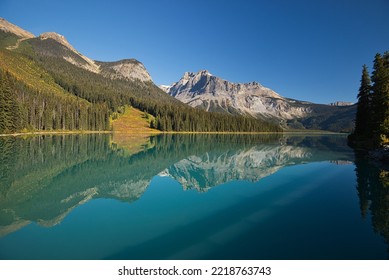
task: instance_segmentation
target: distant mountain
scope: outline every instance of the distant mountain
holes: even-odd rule
[[[350,106],[355,104],[352,102],[337,101],[332,103],[331,103],[328,105],[335,106]]]
[[[180,80],[170,86],[161,86],[167,93],[184,103],[196,108],[200,108],[212,112],[224,112],[232,114],[250,115],[252,117],[271,120],[278,122],[289,128],[327,129],[337,131],[348,131],[352,129],[355,112],[355,106],[348,106],[344,103],[334,103],[335,106],[316,104],[310,102],[302,101],[286,98],[256,82],[248,83],[233,83],[222,79],[213,75],[206,70],[202,70],[197,73],[186,72]],[[329,118],[332,122],[331,125],[325,125]],[[334,119],[335,116],[339,116],[339,119]]]
[[[196,73],[186,72],[180,80],[167,89],[167,93],[181,101],[192,106],[202,108],[208,111],[215,111],[246,114],[256,117],[262,116],[267,117],[274,117],[282,119],[292,119],[298,117],[304,117],[310,112],[309,103],[299,102],[295,100],[284,98],[272,90],[263,86],[256,82],[248,83],[233,83],[217,77],[211,74],[207,70],[203,70]]]

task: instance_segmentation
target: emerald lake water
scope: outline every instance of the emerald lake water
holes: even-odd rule
[[[132,137],[105,135],[83,135],[20,137],[0,137],[0,259],[309,259],[387,259],[389,255],[389,193],[388,172],[369,163],[346,145],[346,137],[341,135],[307,136],[279,135],[182,135],[178,134],[147,137]]]

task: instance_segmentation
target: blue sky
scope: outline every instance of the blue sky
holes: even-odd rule
[[[360,81],[362,64],[366,63],[371,68],[374,55],[389,50],[389,0],[325,0],[321,1],[307,0],[235,0],[199,0],[195,1],[157,0],[64,1],[0,0],[0,16],[36,35],[49,31],[54,31],[65,36],[72,45],[82,53],[95,60],[112,61],[127,58],[136,58],[144,64],[156,84],[170,84],[179,80],[186,71],[195,72],[205,68],[215,75],[233,82],[247,82],[256,81],[287,97],[321,103],[337,101],[355,101]]]

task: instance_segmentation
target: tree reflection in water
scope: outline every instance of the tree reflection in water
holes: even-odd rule
[[[389,174],[388,167],[371,164],[366,158],[366,154],[361,151],[355,151],[355,159],[357,182],[357,189],[360,202],[360,208],[362,217],[365,218],[370,214],[374,231],[382,236],[387,244],[389,244]],[[389,246],[388,248],[388,259],[389,257]]]

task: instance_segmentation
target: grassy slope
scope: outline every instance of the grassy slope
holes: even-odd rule
[[[154,129],[150,129],[150,123],[154,118],[154,117],[135,108],[126,106],[125,111],[122,115],[120,115],[117,119],[112,121],[113,133],[117,133],[145,134],[158,133],[161,131]]]
[[[117,119],[112,121],[113,135],[112,141],[119,147],[126,151],[127,155],[130,154],[135,154],[143,150],[148,149],[152,146],[150,142],[149,135],[159,133],[162,131],[150,128],[150,122],[155,118],[150,115],[132,107],[126,106],[125,108],[125,112],[118,117]]]

